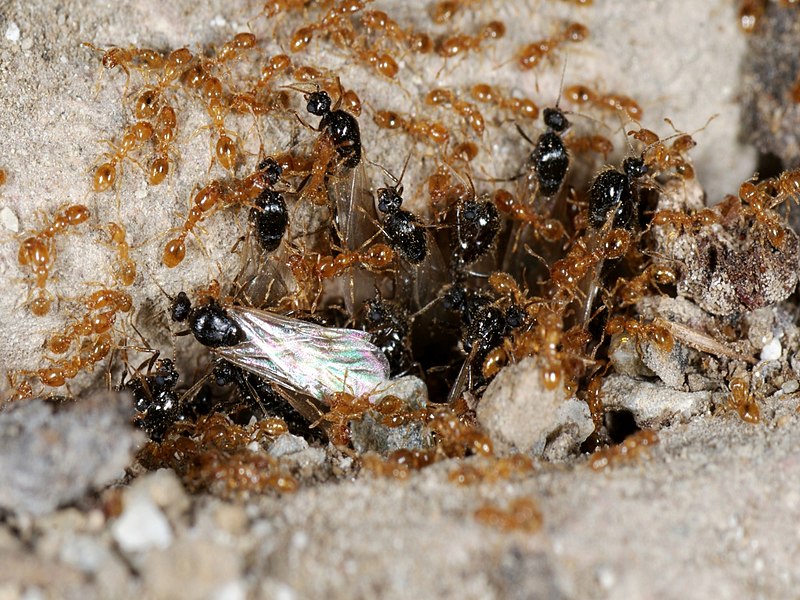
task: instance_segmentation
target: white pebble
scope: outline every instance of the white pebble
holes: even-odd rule
[[[130,494],[127,499],[126,505],[122,514],[112,527],[112,534],[114,538],[124,552],[139,552],[154,548],[166,548],[172,543],[172,533],[168,521],[160,509],[147,497],[142,494]]]
[[[781,391],[785,394],[790,394],[796,392],[800,387],[800,383],[796,380],[789,380],[784,383],[781,387]]]
[[[9,207],[5,207],[0,210],[0,223],[5,229],[17,233],[19,230],[19,222],[17,217],[13,211]]]
[[[15,43],[19,40],[20,36],[20,30],[17,24],[13,21],[8,24],[5,34],[5,38],[13,43]]]
[[[781,357],[782,351],[781,341],[776,337],[773,337],[773,339],[763,347],[760,356],[760,361],[770,361],[777,360]]]
[[[20,46],[22,50],[27,51],[31,49],[33,45],[33,39],[29,36],[22,41],[22,42]]]

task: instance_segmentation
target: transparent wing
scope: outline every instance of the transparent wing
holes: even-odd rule
[[[336,225],[341,237],[341,242],[347,250],[359,250],[377,231],[377,217],[375,211],[374,201],[366,171],[362,162],[353,169],[344,169],[342,173],[330,180],[329,187],[329,193],[334,202],[336,209]]]
[[[390,367],[384,353],[369,341],[369,333],[354,330],[330,328],[255,309],[240,307],[230,307],[228,313],[245,333],[248,340],[235,346],[219,348],[216,353],[240,367],[295,391],[323,401],[335,392],[345,391],[358,395],[368,394],[389,378]]]

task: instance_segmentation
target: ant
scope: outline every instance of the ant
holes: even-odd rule
[[[494,244],[500,229],[499,211],[491,199],[479,200],[473,196],[472,198],[462,200],[457,206],[456,215],[456,228],[457,234],[453,242],[454,246],[453,252],[459,266],[472,263],[490,251]]]
[[[465,118],[467,123],[477,135],[482,136],[485,128],[485,122],[482,115],[473,104],[457,99],[454,93],[450,90],[442,88],[438,88],[430,90],[425,98],[426,105],[437,106],[448,105],[458,114]]]
[[[257,239],[264,251],[271,252],[277,249],[287,229],[289,222],[288,210],[282,193],[266,187],[255,200],[255,206],[250,210],[249,219],[251,224],[255,230]],[[282,173],[282,168],[273,158],[267,158],[259,166],[259,170],[263,170],[266,174],[267,183],[270,187],[276,184]]]
[[[329,139],[340,158],[344,166],[351,169],[357,167],[361,160],[362,151],[360,131],[357,119],[350,113],[340,109],[341,97],[336,106],[332,106],[331,96],[325,90],[319,90],[306,96],[307,105],[306,110],[310,113],[321,118],[316,129]]]
[[[404,308],[398,304],[379,298],[366,300],[364,314],[364,327],[371,334],[373,343],[383,351],[390,365],[390,375],[394,377],[409,370],[413,362],[409,338],[410,330],[409,318]]]
[[[492,21],[482,27],[478,34],[473,36],[462,34],[453,36],[443,39],[438,42],[436,50],[439,55],[445,58],[451,58],[463,53],[479,49],[485,40],[494,40],[502,38],[506,32],[506,28],[504,23],[500,21]]]
[[[131,392],[134,400],[134,407],[139,412],[134,422],[145,431],[152,440],[161,441],[168,428],[180,417],[180,404],[178,395],[175,388],[179,379],[179,374],[175,367],[173,360],[165,358],[156,361],[154,370],[149,368],[147,374],[136,373],[128,382],[122,384],[122,388]]]
[[[529,70],[538,66],[540,62],[554,51],[562,44],[566,42],[571,42],[576,43],[584,40],[589,36],[589,31],[587,27],[579,23],[574,22],[567,25],[564,30],[558,33],[555,37],[543,39],[525,46],[517,52],[517,63],[520,69],[525,70]]]
[[[156,51],[149,49],[113,47],[103,50],[88,42],[83,42],[80,44],[102,54],[101,62],[104,68],[108,70],[112,70],[118,67],[126,74],[125,96],[127,94],[127,90],[130,79],[130,68],[136,68],[146,73],[150,73],[162,69],[164,65],[164,59],[162,55]]]
[[[749,383],[746,377],[740,376],[731,379],[729,386],[730,393],[729,404],[735,409],[742,420],[751,424],[757,424],[760,420],[760,411],[759,407],[750,391]]]
[[[395,253],[387,244],[377,243],[361,251],[343,251],[333,256],[318,256],[316,260],[315,271],[320,280],[335,278],[343,274],[353,267],[360,265],[370,270],[384,270],[394,261]]]
[[[126,240],[126,234],[125,230],[122,226],[115,223],[109,223],[108,227],[111,238],[111,243],[116,246],[116,250],[118,255],[118,264],[114,271],[114,277],[121,285],[126,286],[132,285],[135,279],[137,271],[135,262],[130,258],[130,246]]]
[[[543,122],[548,130],[540,135],[535,143],[518,127],[518,130],[524,139],[535,147],[527,162],[532,168],[538,185],[537,190],[545,197],[552,197],[560,190],[566,176],[570,161],[568,152],[563,140],[563,134],[571,126],[563,112],[558,107],[553,108],[545,108],[543,112]]]
[[[569,150],[575,153],[593,152],[598,154],[602,154],[603,158],[607,160],[609,155],[613,152],[614,147],[611,141],[606,137],[599,135],[588,135],[586,136],[574,136],[566,139],[566,144]]]
[[[628,229],[634,226],[637,214],[637,208],[636,195],[633,186],[633,182],[643,177],[650,171],[642,158],[628,157],[623,162],[622,171],[612,168],[604,170],[593,180],[589,192],[589,222],[591,227],[598,229],[609,223],[612,228],[621,228]]]
[[[620,316],[614,316],[606,323],[605,332],[610,335],[623,334],[623,333],[636,338],[637,348],[641,351],[641,346],[642,341],[648,342],[653,344],[660,350],[665,353],[671,352],[674,346],[674,340],[672,335],[666,327],[652,323],[646,323],[639,319],[627,318]]]
[[[555,242],[563,238],[566,234],[564,226],[558,219],[549,218],[543,219],[538,216],[528,203],[521,201],[505,189],[497,189],[493,195],[493,200],[495,205],[501,213],[505,214],[516,221],[532,226],[538,235],[546,241]]]
[[[539,107],[531,100],[527,98],[506,97],[497,88],[485,83],[480,83],[474,85],[471,89],[471,94],[474,99],[479,102],[493,104],[501,108],[527,119],[534,119],[538,118],[539,112]]]
[[[244,112],[248,110],[256,114],[262,114],[270,112],[270,106],[266,102],[260,102],[257,100],[259,93],[269,89],[273,79],[281,73],[288,71],[292,64],[290,57],[284,54],[279,54],[271,57],[266,65],[262,69],[260,77],[246,92],[235,94],[231,100],[231,107],[238,112]]]
[[[404,115],[391,111],[377,111],[373,117],[374,121],[378,127],[385,129],[401,129],[414,139],[435,144],[440,146],[446,144],[450,138],[450,134],[446,127],[439,122],[431,121],[425,119]]]
[[[617,94],[603,94],[595,91],[583,85],[576,85],[568,87],[564,90],[564,94],[568,101],[578,105],[591,104],[601,109],[608,109],[616,111],[625,111],[632,120],[639,121],[643,116],[643,111],[637,102],[631,98]]]
[[[696,146],[695,140],[688,134],[676,135],[671,145],[667,147],[664,142],[668,140],[661,140],[656,133],[647,129],[638,129],[627,134],[646,145],[643,158],[649,169],[655,172],[663,173],[673,167],[676,173],[685,179],[692,179],[696,175],[689,159],[685,156],[687,152]]]
[[[622,443],[595,451],[589,458],[589,464],[593,470],[598,470],[603,469],[610,465],[617,463],[625,459],[632,459],[640,456],[659,441],[657,434],[651,430],[640,430],[628,436]]]
[[[189,64],[194,58],[189,48],[181,48],[172,51],[165,61],[162,74],[157,84],[153,87],[145,88],[136,99],[134,107],[134,116],[138,119],[143,120],[153,118],[164,100],[164,92],[167,88],[171,87],[182,73],[185,66]]]
[[[743,205],[743,212],[746,216],[755,218],[764,230],[771,245],[778,250],[782,249],[785,238],[785,227],[771,207],[774,200],[767,192],[763,185],[747,181],[740,186],[738,196]]]
[[[57,235],[66,231],[68,227],[76,226],[88,220],[90,213],[86,206],[79,204],[69,206],[57,213],[55,218],[51,224],[23,240],[20,244],[18,252],[18,263],[23,267],[28,267],[35,278],[35,287],[38,288],[38,293],[31,303],[31,312],[37,316],[44,316],[49,312],[52,300],[50,295],[44,288],[56,256],[55,239]]]
[[[674,269],[658,264],[651,264],[641,273],[629,281],[622,278],[617,280],[613,294],[619,298],[620,302],[619,306],[624,307],[634,305],[643,297],[649,288],[661,285],[674,285],[677,280],[677,275]]]
[[[402,196],[403,188],[400,182],[403,175],[394,188],[382,188],[378,190],[378,210],[384,215],[383,224],[383,229],[387,239],[392,248],[396,250],[411,264],[418,265],[429,255],[429,241],[425,229],[414,214],[401,208],[403,200]]]
[[[429,15],[432,21],[438,25],[442,25],[450,21],[461,8],[465,8],[475,2],[475,0],[440,0],[428,9]]]
[[[391,19],[384,11],[375,10],[365,12],[361,18],[361,25],[371,31],[381,31],[388,37],[403,45],[413,52],[424,54],[431,52],[433,48],[433,43],[430,37],[424,33],[408,32],[403,30],[397,22]]]
[[[353,13],[363,10],[367,3],[373,0],[341,0],[340,2],[328,10],[322,20],[305,25],[295,31],[290,42],[290,48],[292,52],[297,52],[307,47],[312,40],[316,31],[330,31],[340,24],[343,18],[348,16]]]
[[[149,121],[138,121],[127,127],[123,135],[121,145],[117,146],[110,142],[113,152],[103,154],[108,160],[97,167],[93,177],[93,190],[98,193],[106,191],[114,185],[117,179],[117,167],[121,170],[123,161],[130,153],[139,148],[153,136],[155,130]]]
[[[175,137],[175,129],[177,125],[176,115],[174,110],[170,105],[165,105],[160,110],[157,117],[156,127],[154,135],[156,144],[156,156],[149,165],[149,176],[148,181],[150,185],[158,185],[163,182],[169,172],[169,148]]]
[[[48,340],[46,345],[48,350],[55,354],[63,354],[67,352],[73,343],[93,335],[102,335],[107,333],[116,321],[117,313],[122,312],[128,313],[132,308],[132,301],[130,296],[126,293],[112,289],[104,288],[93,293],[82,301],[87,310],[83,318],[75,321],[62,333],[53,334]]]

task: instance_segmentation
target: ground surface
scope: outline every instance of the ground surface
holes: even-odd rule
[[[595,473],[582,457],[555,464],[544,462],[517,478],[462,486],[449,482],[456,462],[440,463],[401,481],[354,474],[348,458],[299,445],[290,454],[301,468],[329,473],[325,484],[304,484],[297,493],[229,501],[203,495],[189,497],[170,470],[136,475],[121,490],[89,495],[89,487],[109,485],[116,476],[85,476],[84,488],[21,485],[32,501],[1,495],[6,516],[0,528],[0,597],[25,597],[337,597],[596,598],[611,597],[695,598],[792,597],[800,579],[795,559],[800,541],[800,470],[796,441],[800,428],[794,395],[778,395],[762,404],[762,424],[749,426],[732,413],[711,415],[709,396],[699,396],[683,416],[668,418],[651,453]],[[93,224],[122,221],[131,235],[141,274],[131,293],[142,310],[136,321],[145,334],[170,344],[155,316],[166,304],[152,280],[168,283],[170,291],[208,280],[218,267],[198,259],[176,274],[159,266],[161,234],[186,208],[188,187],[207,169],[207,150],[200,145],[181,156],[181,168],[169,188],[149,188],[132,176],[120,189],[118,210],[115,194],[90,195],[90,170],[102,147],[97,140],[118,134],[124,120],[119,101],[124,77],[106,74],[96,96],[97,57],[78,43],[151,45],[161,47],[216,44],[245,27],[256,8],[225,3],[0,3],[0,162],[10,180],[0,191],[0,209],[7,208],[0,254],[0,332],[0,363],[6,369],[36,368],[45,334],[63,322],[63,315],[34,320],[24,306],[27,287],[16,262],[17,233],[37,226],[36,212],[83,200],[94,212]],[[730,1],[657,3],[639,0],[577,9],[562,1],[498,4],[497,15],[508,22],[524,19],[531,29],[511,28],[496,53],[443,70],[443,84],[484,80],[533,90],[535,79],[493,69],[510,48],[548,34],[554,18],[569,15],[589,25],[592,40],[571,53],[566,80],[588,81],[635,97],[645,110],[644,124],[667,134],[661,118],[667,116],[683,129],[692,130],[719,115],[697,138],[697,175],[712,200],[720,198],[752,174],[755,153],[738,145],[738,62],[746,47]],[[84,293],[83,282],[108,280],[112,256],[98,244],[100,232],[91,228],[61,245],[55,290],[63,299]],[[476,520],[476,510],[491,504],[504,507],[517,498],[532,498],[541,512],[542,526],[505,532]],[[228,251],[240,230],[232,217],[218,220],[203,242],[223,270],[237,259]],[[73,426],[86,437],[110,432],[137,447],[142,439],[108,414],[90,412]],[[510,126],[483,167],[493,174],[526,154]],[[406,158],[366,126],[370,159],[398,171]],[[46,444],[75,444],[75,429],[59,429],[57,412],[42,430]],[[550,68],[540,79],[536,98],[544,106],[557,96],[559,70]],[[442,64],[406,78],[407,88],[426,85]],[[92,451],[119,460],[119,445],[100,438]],[[6,476],[26,464],[10,452]],[[389,88],[377,86],[368,101],[379,103]],[[397,7],[400,17],[425,19],[410,9]],[[268,132],[268,142],[280,147],[281,131]],[[357,68],[348,84],[361,92]],[[71,507],[54,510],[40,496]],[[128,414],[115,402],[107,402],[115,414]],[[20,430],[5,423],[9,441]],[[662,386],[660,396],[668,405],[671,392]],[[74,387],[81,398],[85,380]],[[43,466],[42,477],[56,477]]]

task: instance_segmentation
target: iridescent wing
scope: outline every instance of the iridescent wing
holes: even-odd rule
[[[235,320],[246,336],[246,341],[235,346],[219,348],[215,350],[218,355],[240,367],[294,391],[310,396],[323,402],[334,393],[344,391],[357,395],[368,394],[389,378],[390,368],[384,353],[370,341],[368,333],[355,330],[331,328],[255,309],[236,306],[227,309],[228,314]]]

